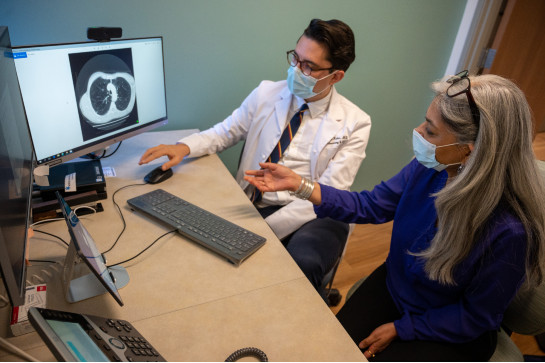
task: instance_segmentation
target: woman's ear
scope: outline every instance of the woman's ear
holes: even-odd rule
[[[471,154],[474,149],[474,144],[472,143],[468,143],[470,144],[465,144],[461,150],[462,152],[462,158],[463,158],[462,162],[465,163]]]

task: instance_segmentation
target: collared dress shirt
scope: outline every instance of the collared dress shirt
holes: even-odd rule
[[[311,173],[309,161],[311,158],[311,152],[314,140],[319,131],[321,123],[327,112],[332,93],[331,90],[326,97],[317,101],[308,103],[309,110],[304,113],[301,125],[278,163],[291,169],[298,174],[306,178],[311,178]],[[283,192],[271,192],[264,193],[262,199],[258,206],[262,207],[270,205],[285,205],[291,202],[293,198],[289,193]],[[286,122],[287,123],[306,101],[296,96],[292,96],[290,108]]]

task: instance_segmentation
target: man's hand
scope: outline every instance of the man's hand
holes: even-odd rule
[[[189,147],[184,144],[164,145],[163,144],[151,148],[145,151],[140,160],[138,165],[146,164],[153,160],[163,156],[167,156],[170,160],[162,165],[162,170],[166,170],[178,164],[182,161],[185,156],[189,155],[190,151]]]

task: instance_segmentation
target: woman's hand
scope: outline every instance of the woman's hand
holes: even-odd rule
[[[368,337],[361,341],[358,345],[360,349],[365,349],[364,355],[367,359],[371,359],[377,354],[381,352],[386,349],[389,344],[397,337],[397,332],[393,322],[378,326]]]
[[[283,190],[296,191],[301,183],[302,177],[297,174],[290,169],[284,166],[272,163],[260,163],[262,170],[251,170],[245,171],[246,176],[243,178],[262,192],[285,191]]]

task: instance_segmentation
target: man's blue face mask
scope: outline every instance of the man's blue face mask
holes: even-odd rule
[[[457,143],[439,146],[437,146],[425,140],[423,136],[414,129],[413,132],[413,148],[416,159],[423,165],[428,168],[432,168],[437,171],[441,171],[451,165],[456,165],[461,163],[447,164],[447,165],[439,163],[436,159],[436,150],[437,148],[449,146],[459,144]]]
[[[296,67],[290,66],[288,69],[288,75],[287,79],[288,87],[291,93],[303,99],[308,99],[313,97],[323,92],[329,88],[327,87],[318,93],[312,92],[317,82],[326,78],[336,73],[337,71],[333,72],[322,78],[316,79],[310,76],[303,74],[299,67],[295,66]]]

